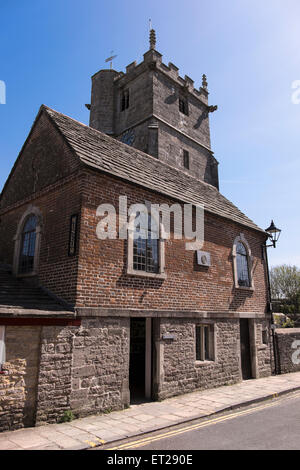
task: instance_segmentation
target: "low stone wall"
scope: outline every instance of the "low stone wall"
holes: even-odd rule
[[[300,371],[300,328],[281,328],[275,330],[276,345],[278,349],[279,363],[279,369],[281,373],[285,373],[294,372]]]

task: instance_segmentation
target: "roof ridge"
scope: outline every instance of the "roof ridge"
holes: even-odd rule
[[[115,143],[116,141],[127,150],[130,150],[138,153],[145,157],[150,158],[164,166],[176,171],[180,176],[182,173],[181,171],[165,162],[159,160],[155,157],[139,149],[134,148],[129,146],[123,142],[115,139],[115,138],[110,136],[79,121],[65,114],[47,106],[43,104],[40,109],[45,109],[46,111],[50,111],[49,116],[51,117],[51,112],[57,114],[73,121],[77,123],[88,130],[88,131],[104,137],[104,139],[109,141],[113,140]],[[207,182],[200,180],[194,176],[184,173],[184,176],[194,180],[210,187],[221,194],[219,190],[214,186]]]
[[[261,232],[266,232],[259,227],[240,210],[215,187],[210,184],[198,179],[179,170],[140,150],[131,147],[126,144],[68,116],[44,105],[45,110],[73,150],[81,162],[89,167],[115,176],[178,200],[184,202],[196,205],[203,205],[206,211]]]

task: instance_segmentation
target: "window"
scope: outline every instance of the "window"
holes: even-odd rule
[[[164,241],[161,237],[161,225],[160,221],[156,221],[149,213],[142,212],[137,212],[130,224],[134,222],[133,228],[129,228],[128,241],[128,263],[127,274],[161,279],[165,279],[166,275],[164,271]]]
[[[243,234],[239,234],[241,235],[237,237],[234,242],[232,254],[233,256],[233,264],[235,287],[238,288],[242,288],[253,289],[253,282],[251,268],[251,251],[249,246]]]
[[[243,243],[239,242],[237,245],[236,253],[237,273],[238,282],[239,286],[250,287],[249,271],[248,260],[247,252],[245,247]]]
[[[123,111],[129,107],[129,90],[125,90],[121,92],[121,111]]]
[[[22,239],[20,256],[19,273],[29,273],[33,271],[34,265],[34,261],[36,242],[36,235],[37,217],[34,215],[30,215],[24,225],[22,236]]]
[[[213,346],[212,338],[213,333],[210,325],[196,325],[196,361],[208,361],[213,360],[213,350],[212,352]]]
[[[133,245],[133,270],[139,270],[144,271],[152,273],[159,273],[159,229],[155,220],[148,214],[148,228],[141,227],[142,224],[138,225],[135,231]]]
[[[268,345],[269,339],[268,335],[268,331],[266,328],[262,330],[262,344],[267,345]]]
[[[19,221],[17,232],[14,238],[15,244],[13,266],[13,273],[17,276],[33,276],[37,275],[39,258],[42,224],[42,216],[40,210],[36,207],[30,205]]]
[[[3,365],[6,361],[5,348],[5,328],[4,326],[0,326],[0,371],[1,373],[3,369]]]
[[[179,100],[179,111],[184,114],[187,115],[188,115],[188,103],[186,99],[182,97],[180,97]]]
[[[77,236],[78,218],[78,214],[75,214],[71,216],[70,223],[69,242],[69,248],[68,252],[69,256],[73,256],[76,254],[77,242]]]
[[[189,169],[189,152],[185,150],[183,150],[183,162],[184,168]]]

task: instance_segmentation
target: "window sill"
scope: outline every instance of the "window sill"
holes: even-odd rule
[[[196,360],[195,362],[195,366],[198,367],[204,366],[211,365],[215,363],[215,361],[211,360],[203,360],[205,361]]]
[[[238,290],[243,290],[252,292],[254,291],[254,287],[249,287],[236,285],[235,288]]]
[[[259,348],[256,349],[260,350],[264,350],[268,349],[268,345],[267,344],[263,344],[257,347]]]
[[[142,271],[136,270],[129,268],[127,270],[127,274],[130,275],[134,276],[150,278],[155,279],[166,279],[167,277],[166,273],[153,273]]]

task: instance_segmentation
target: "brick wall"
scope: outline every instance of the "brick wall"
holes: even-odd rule
[[[111,203],[118,209],[119,195],[126,195],[128,199],[128,206],[134,203],[142,203],[146,200],[155,203],[172,205],[175,201],[109,176],[87,171],[85,177],[82,204],[82,215],[80,253],[80,268],[78,276],[77,306],[130,308],[168,310],[177,309],[185,309],[201,311],[241,311],[265,313],[267,294],[264,264],[261,247],[264,237],[258,233],[221,218],[209,214],[205,215],[205,243],[203,249],[211,253],[211,268],[199,267],[196,262],[196,253],[185,249],[185,240],[169,240],[165,241],[166,280],[159,280],[127,275],[127,240],[97,240],[96,228],[100,219],[96,217],[96,208],[103,203]],[[231,253],[234,240],[242,231],[251,248],[253,258],[254,292],[234,288],[233,275],[233,266]]]

